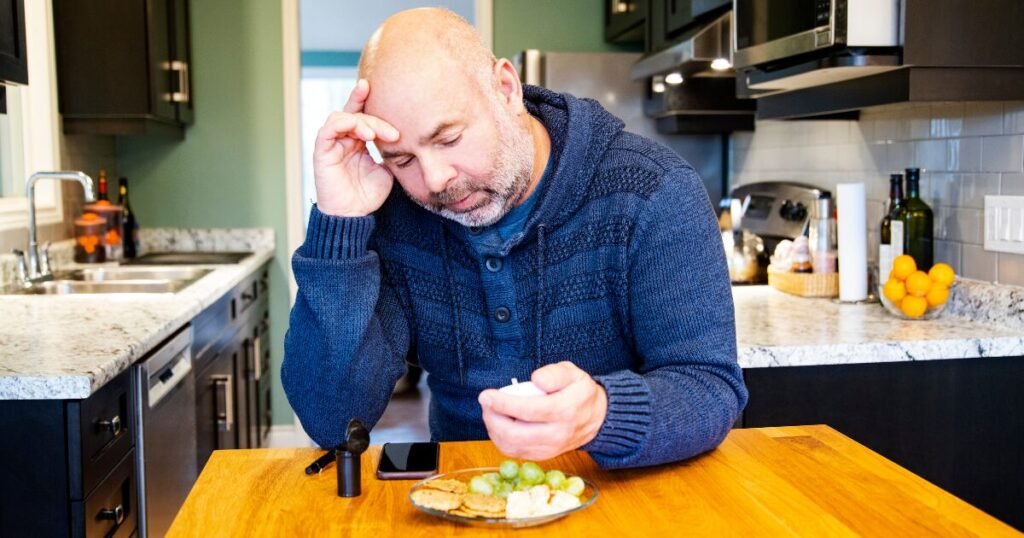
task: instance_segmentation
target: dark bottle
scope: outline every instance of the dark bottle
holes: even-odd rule
[[[109,201],[108,190],[108,184],[106,170],[104,169],[100,169],[97,187],[97,201]]]
[[[914,258],[918,269],[927,272],[933,264],[933,214],[930,208],[920,197],[919,189],[920,173],[920,168],[908,168],[906,172],[907,194],[906,202],[900,212],[900,219],[903,223],[904,233],[904,252]]]
[[[127,180],[124,176],[119,179],[119,189],[120,203],[123,213],[122,225],[123,229],[122,235],[123,239],[123,257],[127,259],[135,258],[138,254],[139,246],[139,227],[134,213],[130,205],[128,194]]]
[[[889,201],[884,213],[880,228],[881,234],[879,248],[879,279],[883,282],[887,280],[892,267],[893,259],[903,253],[904,232],[903,223],[898,215],[904,206],[903,191],[903,174],[893,173],[890,177],[890,188]]]

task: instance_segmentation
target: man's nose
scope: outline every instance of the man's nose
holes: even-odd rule
[[[448,183],[456,177],[457,173],[454,167],[442,159],[431,159],[421,159],[422,170],[423,170],[424,183],[431,193],[442,193],[446,188]]]

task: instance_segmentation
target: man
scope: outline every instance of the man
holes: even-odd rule
[[[431,387],[430,429],[435,440],[490,439],[508,456],[542,460],[582,447],[605,469],[651,465],[687,458],[718,446],[748,399],[736,358],[732,297],[717,225],[703,186],[692,167],[668,149],[622,130],[623,124],[595,102],[520,84],[516,71],[506,59],[495,60],[466,21],[443,9],[418,9],[399,13],[382,24],[363,49],[359,81],[343,111],[332,114],[318,133],[313,157],[317,192],[305,242],[293,256],[293,269],[299,288],[287,337],[282,379],[290,401],[308,432],[321,446],[337,446],[350,417],[374,424],[383,412],[410,350],[414,348]],[[548,395],[523,398],[494,390],[513,378],[529,379]],[[378,166],[365,149],[372,140],[385,160]]]

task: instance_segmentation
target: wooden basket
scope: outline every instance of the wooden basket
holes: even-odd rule
[[[837,297],[839,289],[839,272],[827,273],[794,273],[786,271],[778,271],[774,266],[769,265],[767,271],[769,285],[783,292],[803,297]]]

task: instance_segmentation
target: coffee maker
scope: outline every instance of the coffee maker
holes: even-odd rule
[[[720,218],[731,281],[735,284],[767,284],[767,268],[770,256],[782,240],[792,240],[805,232],[812,209],[819,199],[830,197],[831,192],[806,184],[789,181],[769,181],[741,185],[732,189],[728,199],[723,200],[722,209],[730,214],[728,219]]]

